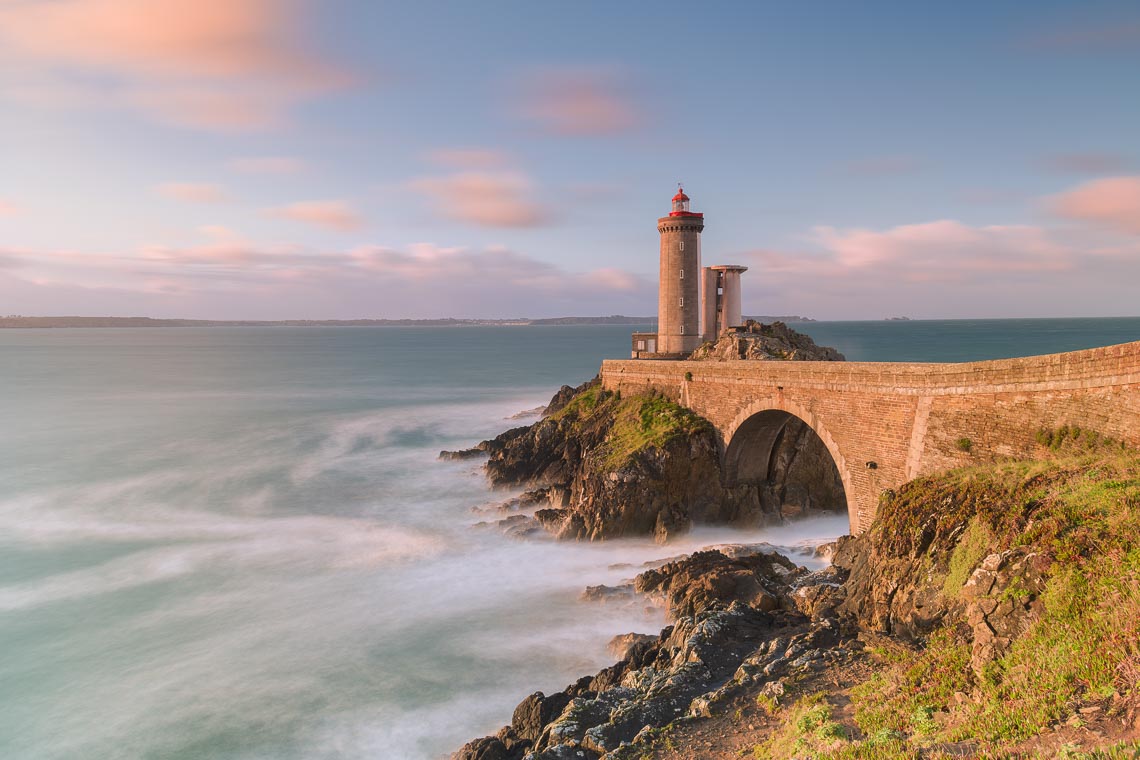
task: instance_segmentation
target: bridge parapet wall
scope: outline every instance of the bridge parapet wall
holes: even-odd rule
[[[819,434],[835,458],[847,491],[853,533],[870,526],[881,493],[914,477],[996,457],[1032,454],[1036,430],[1067,425],[1089,429],[1140,446],[1140,341],[1084,351],[971,363],[759,362],[717,362],[606,360],[601,370],[604,388],[630,393],[654,388],[711,420],[719,431],[723,451],[746,418],[765,409],[779,409],[804,419]],[[963,450],[962,438],[970,440],[969,451]]]

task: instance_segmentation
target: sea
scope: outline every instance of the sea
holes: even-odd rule
[[[658,631],[665,622],[661,611],[642,602],[596,603],[580,599],[584,586],[626,582],[647,564],[717,543],[765,542],[784,548],[800,563],[816,563],[803,550],[847,532],[845,517],[814,518],[762,530],[703,528],[668,546],[641,539],[583,543],[511,538],[487,524],[513,492],[488,490],[477,461],[439,461],[439,450],[463,448],[536,418],[515,416],[543,405],[560,386],[590,379],[603,358],[628,356],[630,326],[601,326],[0,329],[0,758],[19,760],[199,760],[435,760],[508,722],[514,705],[534,690],[550,692],[612,663],[606,644],[617,633]],[[1078,349],[1140,339],[1140,318],[926,322],[819,322],[794,325],[853,360],[965,361]]]

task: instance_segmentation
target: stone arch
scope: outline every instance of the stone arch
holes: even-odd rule
[[[791,420],[795,419],[807,425],[822,442],[836,467],[843,490],[849,522],[849,530],[854,534],[860,524],[858,506],[854,497],[854,490],[846,460],[833,437],[815,414],[785,399],[754,402],[739,413],[725,432],[723,439],[723,469],[726,485],[730,486],[747,482],[758,482],[761,477],[766,477],[773,450],[782,432]]]

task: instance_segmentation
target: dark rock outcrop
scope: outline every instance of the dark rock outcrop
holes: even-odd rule
[[[674,623],[655,637],[633,634],[623,637],[624,656],[614,665],[576,683],[556,695],[531,694],[517,706],[511,724],[494,736],[471,742],[455,756],[458,760],[483,760],[476,752],[503,752],[505,760],[599,757],[613,752],[649,728],[664,726],[680,717],[707,715],[758,675],[775,679],[800,667],[822,667],[828,656],[820,649],[838,640],[838,629],[828,620],[813,628],[807,618],[795,610],[787,597],[790,579],[807,574],[782,556],[762,552],[734,558],[715,551],[706,550],[641,573],[635,581],[636,588],[668,598]],[[503,737],[515,742],[511,750]]]
[[[759,502],[726,505],[721,485],[719,455],[713,427],[692,413],[656,397],[621,399],[590,384],[577,403],[531,426],[512,429],[478,446],[489,454],[485,469],[493,486],[543,485],[562,496],[558,506],[538,510],[534,517],[552,533],[561,538],[590,540],[632,535],[654,535],[661,541],[688,529],[693,522],[723,522],[741,518],[746,510],[759,514]]]
[[[817,345],[809,336],[789,328],[785,323],[777,321],[771,324],[762,324],[749,319],[744,326],[726,329],[714,342],[705,343],[693,352],[689,358],[695,361],[777,360],[794,361],[844,361],[845,357],[833,348]]]
[[[972,640],[971,667],[980,678],[986,666],[1006,652],[1014,640],[1024,633],[1044,612],[1040,596],[1044,590],[1052,559],[1045,554],[1026,547],[1019,547],[988,555],[973,572],[962,589],[960,596],[965,605],[964,616],[969,627]]]
[[[767,612],[781,608],[781,599],[791,588],[790,582],[804,571],[785,557],[774,552],[731,558],[718,551],[701,551],[680,560],[640,574],[634,582],[637,592],[662,599],[670,618],[690,617],[712,609],[726,608],[736,601]]]
[[[439,452],[438,459],[446,461],[458,461],[484,457],[486,453],[481,447],[477,446],[471,448],[459,450],[443,450]]]

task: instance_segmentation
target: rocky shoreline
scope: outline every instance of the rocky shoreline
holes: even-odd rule
[[[776,678],[803,664],[826,657],[820,649],[837,643],[839,630],[832,617],[818,616],[817,622],[794,605],[795,590],[832,583],[832,572],[810,573],[776,552],[764,551],[734,559],[719,551],[702,551],[637,575],[633,585],[636,593],[665,606],[672,624],[658,635],[629,637],[624,654],[616,664],[548,696],[537,691],[519,703],[510,723],[493,736],[472,741],[453,756],[458,760],[549,760],[556,758],[600,758],[624,747],[635,746],[653,731],[681,718],[706,716],[733,691],[734,686],[758,672]],[[761,648],[767,656],[755,656]]]
[[[610,642],[616,663],[555,693],[527,695],[498,733],[470,741],[452,760],[624,760],[656,758],[995,757],[1057,756],[1058,749],[1140,745],[1140,482],[1140,458],[1105,440],[1060,432],[1037,438],[1051,442],[1038,461],[993,464],[915,481],[885,495],[870,531],[817,548],[831,565],[812,572],[765,545],[720,546],[643,567],[627,585],[584,589],[585,603],[642,601],[663,608],[670,624],[657,635],[630,632]],[[826,451],[793,423],[771,456],[770,482],[731,488],[722,487],[716,445],[709,423],[655,395],[625,398],[603,391],[596,380],[560,390],[534,425],[515,428],[466,451],[440,453],[443,458],[486,457],[484,467],[492,486],[530,489],[495,508],[503,517],[483,523],[517,537],[589,540],[650,534],[663,543],[699,522],[759,527],[841,502],[842,488]],[[1111,520],[1082,513],[1086,502],[1073,499],[1092,471],[1113,488],[1127,488]],[[1117,599],[1108,608],[1070,609],[1057,600],[1104,574]],[[1068,643],[1048,638],[1056,626],[1072,626],[1090,658],[1104,660],[1098,680],[1064,654]],[[1059,658],[1049,667],[1073,674],[1061,684],[1032,673],[1036,658]],[[740,335],[725,335],[708,353],[739,359]]]
[[[1072,507],[1033,499],[1042,489],[1067,495],[1073,478],[1085,478],[1088,458],[1051,464],[1034,462],[961,479],[954,474],[915,481],[887,497],[870,531],[819,548],[833,559],[830,567],[812,573],[766,547],[738,546],[702,551],[638,573],[630,589],[590,589],[587,599],[625,592],[665,606],[671,624],[657,636],[619,636],[620,659],[613,665],[549,695],[537,692],[525,698],[500,732],[468,743],[452,757],[458,760],[628,760],[633,758],[830,757],[1131,757],[1125,754],[1063,754],[1078,749],[1110,746],[1140,749],[1140,671],[1136,671],[1140,599],[1140,553],[1134,533],[1110,539],[1105,526],[1063,536],[1055,522]],[[1103,576],[1115,596],[1110,600],[1080,599],[1081,608],[1066,610],[1056,596],[1073,582],[1059,557],[1088,573],[1078,586]],[[1103,475],[1109,483],[1129,482],[1132,494],[1114,518],[1140,526],[1140,457],[1132,455]],[[1045,689],[1052,672],[1037,670],[1036,660],[1049,661],[1062,656],[1052,668],[1085,673],[1085,661],[1107,660],[1101,682],[1078,679]],[[1050,640],[1060,617],[1075,641]]]

